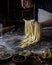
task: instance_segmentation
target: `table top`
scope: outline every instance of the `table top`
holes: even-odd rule
[[[52,60],[51,62],[41,63],[34,62],[31,64],[29,65],[52,65]],[[11,61],[4,63],[0,64],[1,65],[14,65],[16,64],[12,63],[12,61]],[[26,65],[26,64],[25,63],[25,65]]]
[[[25,49],[33,50],[34,49],[37,50],[36,52],[38,52],[39,54],[41,48],[43,48],[47,46],[47,47],[51,47],[52,48],[52,40],[47,37],[46,34],[43,35],[44,36],[44,39],[43,39],[37,45],[32,45],[32,46],[23,49],[15,49],[15,51],[24,50]],[[14,36],[13,35],[9,39],[7,39],[6,38],[4,40],[2,39],[2,41],[0,41],[0,44],[5,45],[8,49],[11,49],[14,50],[13,48],[15,47],[16,45],[18,45],[18,42],[20,42],[18,41],[19,39],[22,38],[22,36],[18,36],[18,35],[16,36],[15,35]],[[14,63],[12,63],[12,61],[0,64],[0,65],[16,65]],[[45,29],[44,32],[46,32],[46,33],[50,33],[50,35],[49,34],[47,34],[48,36],[51,36],[52,33],[47,31]],[[51,63],[52,63],[52,62],[48,63],[48,65],[52,65]],[[37,65],[45,65],[45,64],[37,64]],[[46,37],[47,39],[45,39]],[[17,39],[18,38],[18,40]],[[50,31],[50,30],[49,30]],[[52,30],[51,30],[52,31]],[[47,44],[46,43],[47,43]],[[39,51],[39,52],[38,52]]]
[[[8,62],[0,64],[1,65],[16,65],[10,61],[11,62]]]

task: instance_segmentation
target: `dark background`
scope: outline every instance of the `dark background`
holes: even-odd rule
[[[7,26],[15,24],[16,26],[23,18],[28,19],[33,19],[34,18],[33,14],[34,16],[33,11],[34,13],[33,8],[24,10],[21,5],[21,0],[0,0],[0,23],[3,23],[3,26]],[[35,16],[36,19],[37,21],[37,11],[38,13],[37,8],[36,6],[36,15],[35,13],[36,17]],[[19,23],[22,24],[24,23]],[[37,4],[36,3],[36,5],[37,5]]]
[[[0,22],[4,24],[4,26],[9,25],[11,22],[13,25],[14,21],[16,21],[20,19],[21,19],[21,11],[22,9],[20,4],[20,0],[0,0]]]

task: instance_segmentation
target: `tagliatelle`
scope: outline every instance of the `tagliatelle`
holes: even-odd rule
[[[20,46],[20,47],[24,48],[22,47],[26,47],[34,43],[35,44],[40,40],[41,36],[41,27],[39,23],[33,20],[25,20],[25,37],[21,43]]]

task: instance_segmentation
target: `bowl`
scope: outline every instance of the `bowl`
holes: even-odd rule
[[[11,60],[13,55],[11,51],[12,50],[8,50],[4,51],[4,52],[0,54],[0,63],[7,62]]]
[[[26,57],[21,55],[14,55],[12,59],[13,63],[16,65],[25,65],[26,59]]]
[[[35,59],[33,58],[35,57],[29,56],[28,56],[26,61],[26,65],[41,65],[39,63],[41,62],[39,62]]]

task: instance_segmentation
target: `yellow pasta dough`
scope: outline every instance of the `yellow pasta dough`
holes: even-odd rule
[[[20,45],[22,48],[25,47],[26,47],[34,43],[35,44],[40,40],[41,36],[41,25],[37,22],[33,20],[25,20],[25,34],[26,38],[24,39],[23,40]]]

